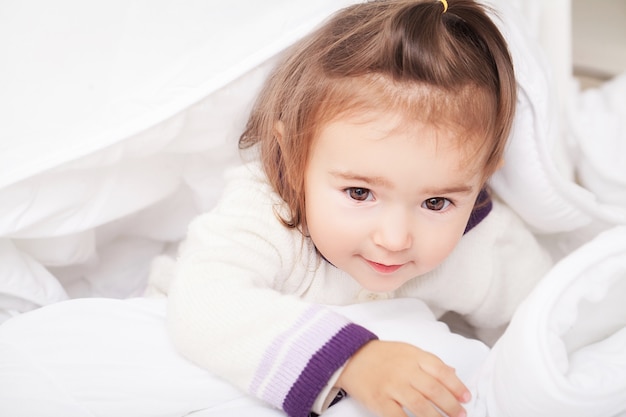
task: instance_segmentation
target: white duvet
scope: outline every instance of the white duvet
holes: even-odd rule
[[[333,11],[352,1],[237,0],[232,2],[113,0],[97,5],[76,0],[60,0],[52,4],[35,0],[4,0],[0,5],[0,127],[0,323],[0,398],[0,415],[21,416],[138,416],[235,415],[254,410],[255,415],[278,415],[178,358],[170,349],[162,327],[164,300],[122,299],[142,295],[153,256],[174,250],[190,219],[213,205],[222,188],[221,171],[239,161],[235,144],[251,102],[275,56]],[[554,24],[565,19],[568,2],[494,0],[502,20],[501,27],[512,48],[519,86],[518,110],[504,167],[492,180],[492,189],[522,217],[559,262],[518,310],[510,327],[491,350],[479,342],[453,335],[419,301],[397,300],[344,310],[383,336],[405,340],[429,348],[457,367],[476,395],[470,410],[473,416],[626,416],[626,273],[626,127],[626,73],[598,89],[581,92],[556,63],[567,61],[567,35]],[[328,415],[368,415],[348,399],[329,410]],[[545,21],[550,33],[541,32]]]
[[[453,367],[472,391],[474,399],[467,407],[469,417],[621,417],[626,416],[626,304],[622,301],[626,288],[626,227],[619,227],[603,234],[561,261],[520,307],[506,331],[491,350],[481,342],[452,333],[417,299],[388,300],[335,308],[355,321],[369,327],[383,339],[409,342],[435,353]],[[86,299],[58,303],[10,320],[0,327],[0,414],[14,417],[165,416],[237,417],[248,414],[278,417],[283,414],[260,403],[180,357],[170,343],[165,326],[165,299],[137,298],[128,300]],[[324,416],[374,417],[349,397],[330,408]]]

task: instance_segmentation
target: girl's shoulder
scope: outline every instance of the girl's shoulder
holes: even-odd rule
[[[229,210],[242,210],[258,212],[270,209],[270,211],[280,213],[286,209],[286,204],[273,188],[270,183],[260,161],[253,160],[231,168],[227,169],[224,174],[225,184],[223,192],[217,204],[216,209],[227,206]]]
[[[234,187],[247,185],[251,186],[260,187],[266,191],[272,191],[272,190],[267,177],[263,169],[262,163],[257,158],[226,169],[224,173],[224,179],[226,183],[226,190]],[[265,190],[265,188],[269,188],[269,190]]]
[[[192,234],[198,231],[216,236],[222,236],[229,240],[236,240],[236,236],[244,236],[247,240],[251,235],[260,236],[278,246],[292,246],[294,241],[299,241],[303,240],[299,230],[287,227],[280,221],[288,211],[288,207],[271,185],[264,171],[260,161],[256,160],[228,168],[224,174],[225,184],[222,193],[215,206],[193,219],[188,228],[188,233]],[[285,241],[284,245],[276,244]]]

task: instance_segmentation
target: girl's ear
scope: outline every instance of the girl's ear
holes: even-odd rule
[[[496,167],[496,171],[500,170],[505,164],[505,162],[504,158],[501,158]]]

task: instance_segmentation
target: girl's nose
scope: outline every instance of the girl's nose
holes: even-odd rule
[[[391,252],[398,252],[410,248],[412,244],[412,234],[410,216],[405,210],[389,210],[381,214],[377,226],[374,231],[373,237],[374,243],[378,246],[382,247]]]

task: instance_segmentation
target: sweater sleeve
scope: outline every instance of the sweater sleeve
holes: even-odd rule
[[[320,305],[308,303],[298,297],[315,277],[316,268],[315,255],[309,254],[300,234],[283,226],[276,217],[276,202],[268,185],[257,175],[252,175],[245,166],[235,173],[216,209],[195,219],[190,225],[187,237],[182,245],[175,270],[175,277],[168,296],[168,324],[175,346],[184,356],[250,394],[284,411],[291,416],[307,416],[318,396],[336,371],[363,345],[377,336]]]

